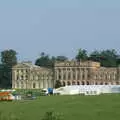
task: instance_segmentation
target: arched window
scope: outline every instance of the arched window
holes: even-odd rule
[[[71,85],[69,81],[68,80],[67,85]]]
[[[91,85],[90,84],[87,80],[87,85]]]
[[[101,82],[100,85],[103,85],[103,82]]]
[[[95,84],[96,85],[98,85],[97,81]]]
[[[80,85],[80,83],[81,82],[77,81],[77,85]]]
[[[82,85],[85,85],[84,81],[82,81]]]
[[[72,81],[72,85],[75,85],[75,81]]]
[[[106,85],[108,85],[107,81],[105,84]]]
[[[116,82],[116,85],[119,85],[119,82]]]

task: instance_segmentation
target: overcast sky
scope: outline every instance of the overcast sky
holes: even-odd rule
[[[34,61],[43,51],[51,55],[64,55],[70,58],[74,57],[76,54],[78,49],[81,48],[88,50],[90,52],[96,49],[100,50],[103,49],[108,49],[115,48],[119,53],[120,43],[120,0],[0,0],[0,51],[7,49],[15,49],[18,53],[18,58],[20,61],[25,60],[30,60]]]

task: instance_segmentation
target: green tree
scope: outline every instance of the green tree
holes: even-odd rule
[[[40,57],[36,59],[35,64],[36,65],[43,67],[49,68],[53,68],[54,66],[55,61],[59,61],[62,62],[68,60],[68,58],[64,56],[60,56],[54,57],[55,56],[49,57],[49,55],[48,55],[43,52],[40,54]]]
[[[15,50],[9,49],[11,50],[5,50],[1,52],[1,60],[2,64],[6,65],[10,67],[11,67],[17,63],[17,56],[16,58],[17,52]]]
[[[11,88],[12,84],[12,66],[16,64],[17,63],[17,59],[16,55],[17,55],[16,51],[15,51],[11,49],[9,50],[5,50],[1,52],[1,60],[2,64],[0,66],[0,87],[5,88]]]
[[[43,52],[42,52],[39,58],[35,61],[35,65],[42,66],[40,67],[52,68],[54,63],[53,64],[53,60],[49,59],[51,58]]]
[[[56,88],[62,87],[60,80],[56,80],[55,87]]]
[[[113,49],[106,49],[108,50],[103,50],[99,52],[100,51],[95,51],[90,54],[90,60],[96,61],[100,62],[102,66],[107,67],[117,67],[118,62],[118,58],[117,60],[118,56],[117,52]]]
[[[56,59],[56,61],[64,62],[65,61],[69,59],[65,56],[57,56]]]
[[[94,61],[99,61],[100,62],[101,57],[101,53],[99,51],[95,50],[96,51],[93,51],[90,55],[88,59]]]
[[[84,49],[80,49],[79,48],[78,53],[76,56],[76,60],[79,61],[84,61],[88,60],[88,58],[87,51]]]
[[[117,66],[120,66],[120,55],[118,55],[117,58]]]
[[[103,50],[101,53],[102,58],[103,58],[105,59],[101,60],[101,65],[107,67],[116,67],[117,65],[117,52],[113,49],[109,50]]]

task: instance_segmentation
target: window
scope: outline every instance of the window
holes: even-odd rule
[[[29,76],[25,75],[26,80],[29,78],[27,77]]]
[[[89,85],[90,84],[87,80],[87,85]]]
[[[102,81],[100,84],[101,85],[103,85]]]
[[[19,76],[17,74],[17,80],[19,80]]]
[[[105,84],[106,85],[108,85],[107,81]]]
[[[59,75],[59,80],[61,80],[61,75]]]
[[[71,79],[70,72],[68,74],[68,80],[70,80]]]
[[[68,80],[67,85],[70,85],[70,82]]]
[[[22,76],[24,75],[21,75],[21,79],[22,81],[24,77]]]
[[[73,73],[73,80],[75,80],[75,73]]]
[[[65,82],[63,82],[63,86],[65,86]]]
[[[36,84],[34,82],[33,84],[33,88],[36,88]]]
[[[77,85],[80,85],[80,82],[78,80]]]
[[[75,81],[72,81],[72,85],[75,85]]]
[[[82,81],[82,85],[85,85],[84,81]]]
[[[66,75],[64,73],[63,78],[64,81],[66,79]]]

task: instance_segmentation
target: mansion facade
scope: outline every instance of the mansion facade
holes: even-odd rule
[[[120,69],[119,67],[111,68],[101,67],[100,63],[99,62],[87,61],[83,62],[71,61],[66,61],[64,62],[55,62],[54,68],[52,69],[50,69],[34,65],[30,62],[25,62],[19,63],[12,68],[12,88],[23,89],[34,89],[49,88],[50,87],[54,88],[57,80],[59,80],[60,81],[62,86],[71,85],[106,85],[110,84],[112,85],[116,85],[120,84]]]

